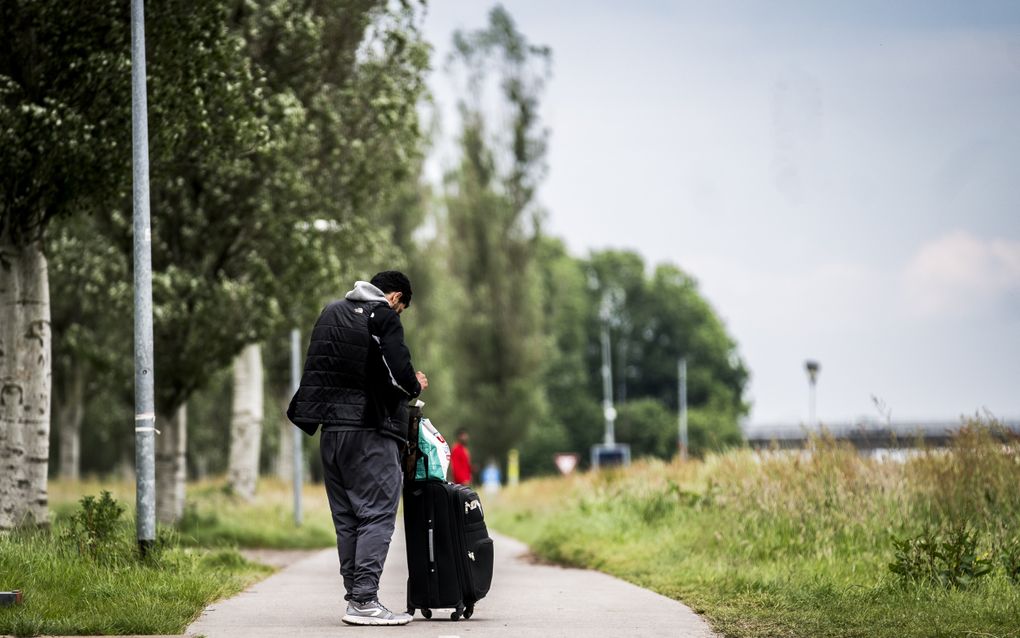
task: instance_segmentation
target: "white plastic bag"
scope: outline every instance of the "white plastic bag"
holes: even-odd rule
[[[418,461],[415,474],[415,480],[446,480],[447,471],[450,463],[451,454],[450,447],[443,437],[427,418],[422,418],[419,422],[419,438],[418,445],[422,455]]]

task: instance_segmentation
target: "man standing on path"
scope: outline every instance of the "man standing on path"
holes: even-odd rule
[[[464,427],[457,429],[456,436],[456,443],[451,452],[451,462],[452,482],[457,484],[470,485],[472,481],[472,470],[471,466],[470,453],[468,449],[469,437],[468,431]]]
[[[336,531],[340,567],[348,603],[343,623],[359,625],[403,625],[411,621],[411,615],[391,612],[378,601],[379,582],[393,532],[402,483],[401,456],[408,420],[407,402],[429,386],[425,374],[414,371],[399,316],[410,304],[412,292],[408,277],[397,271],[384,271],[372,278],[371,282],[358,281],[345,298],[326,305],[312,332],[301,383],[288,408],[288,419],[311,436],[322,425],[320,448],[327,494]]]

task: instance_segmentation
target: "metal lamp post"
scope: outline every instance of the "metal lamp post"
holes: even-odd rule
[[[685,357],[681,357],[678,362],[678,445],[680,457],[683,461],[687,459],[688,451],[687,395],[687,361]]]
[[[605,422],[604,445],[610,447],[615,446],[615,425],[616,411],[613,403],[612,380],[612,362],[609,323],[611,317],[608,298],[603,302],[600,314],[602,320],[601,339],[602,361],[601,375],[603,382],[603,410]]]
[[[814,360],[807,360],[805,363],[805,369],[807,373],[809,382],[809,425],[812,427],[817,427],[816,406],[816,392],[817,378],[820,371],[820,364]]]
[[[153,361],[153,342],[151,273],[151,242],[147,118],[146,71],[143,0],[131,0],[131,50],[132,122],[134,287],[135,449],[136,481],[136,532],[140,552],[145,555],[155,540],[155,423]]]
[[[293,501],[295,526],[301,526],[303,518],[302,503],[303,473],[303,442],[301,429],[292,426],[293,446]],[[300,331],[296,328],[291,331],[291,385],[292,395],[296,393],[300,384],[301,373],[300,362]]]
[[[600,316],[602,322],[601,333],[602,364],[601,371],[603,386],[603,412],[605,429],[603,444],[592,446],[591,455],[592,468],[597,469],[605,465],[630,465],[630,445],[617,443],[615,437],[615,421],[618,413],[614,406],[612,386],[612,359],[610,329],[610,322],[612,318],[612,306],[615,295],[611,292],[603,298]]]

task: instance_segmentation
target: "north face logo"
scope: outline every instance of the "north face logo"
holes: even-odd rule
[[[481,510],[481,505],[479,500],[475,499],[470,501],[465,502],[465,514],[467,514],[471,511],[477,509]]]

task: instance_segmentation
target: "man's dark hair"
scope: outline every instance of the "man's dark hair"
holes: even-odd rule
[[[407,276],[401,272],[397,271],[384,271],[377,274],[371,279],[370,283],[378,288],[385,294],[392,292],[398,292],[402,293],[400,301],[405,307],[409,307],[411,303],[412,293],[411,285]]]
[[[467,434],[468,432],[467,428],[463,427],[461,427],[456,430],[455,435],[458,439],[462,434]]]

